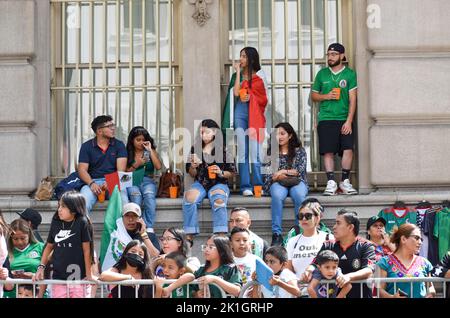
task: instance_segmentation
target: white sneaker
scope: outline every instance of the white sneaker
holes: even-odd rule
[[[252,196],[254,195],[252,191],[248,189],[247,189],[245,190],[244,190],[242,194],[244,195],[242,196]]]
[[[334,180],[330,180],[327,182],[327,186],[324,192],[323,193],[324,196],[332,196],[336,194],[337,188],[337,184]]]
[[[349,179],[345,179],[344,181],[340,182],[339,187],[343,194],[350,195],[354,195],[358,193],[357,190],[354,189],[352,185],[349,181]]]

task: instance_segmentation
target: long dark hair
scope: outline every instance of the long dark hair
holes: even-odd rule
[[[72,190],[64,193],[60,199],[68,209],[69,209],[70,213],[74,215],[75,219],[80,218],[85,218],[87,222],[88,226],[88,230],[91,237],[90,246],[91,262],[94,263],[94,238],[93,227],[92,223],[90,219],[87,215],[86,203],[86,199],[84,197],[80,192]],[[53,217],[53,220],[58,220],[63,221],[59,217],[57,210]]]
[[[131,130],[128,136],[127,143],[126,147],[128,155],[127,162],[127,166],[131,166],[132,162],[134,161],[135,153],[134,144],[133,142],[136,137],[141,135],[144,137],[145,141],[149,141],[153,150],[156,150],[156,146],[154,140],[150,135],[148,131],[144,127],[140,126],[136,126],[131,129]]]
[[[241,54],[243,50],[246,54],[248,62],[248,80],[249,86],[251,89],[252,85],[252,77],[253,71],[257,72],[261,69],[259,55],[258,51],[253,47],[244,47],[240,52]]]
[[[139,241],[140,240],[133,240],[128,243],[123,252],[120,258],[117,262],[113,267],[117,269],[120,272],[126,268],[127,266],[126,256],[130,249],[136,246],[139,246],[144,252],[144,268],[142,269],[138,269],[142,275],[142,279],[152,279],[153,277],[150,267],[150,260],[148,250],[144,243]]]
[[[223,138],[222,131],[219,126],[214,120],[210,119],[204,119],[202,121],[197,134],[194,147],[191,149],[191,153],[196,153],[197,157],[203,160],[202,156],[203,154],[203,149],[205,146],[200,131],[202,126],[211,129],[216,129],[216,134],[214,137],[212,143],[217,139],[215,138],[220,138],[218,142],[217,141],[214,148],[212,151],[211,155],[214,156],[217,154],[222,155],[223,153]],[[225,162],[223,159],[221,162]],[[200,147],[201,144],[201,149]]]
[[[274,127],[277,128],[275,129],[282,128],[292,137],[289,139],[288,148],[288,164],[292,164],[294,159],[296,155],[296,149],[302,147],[301,141],[299,139],[293,127],[287,122],[283,122],[278,124]]]
[[[162,233],[168,232],[174,236],[177,241],[181,242],[181,245],[178,252],[179,252],[186,256],[186,257],[190,256],[190,246],[186,238],[186,235],[184,230],[179,228],[173,227],[171,227],[167,229]]]
[[[216,247],[219,254],[220,261],[220,265],[232,264],[234,261],[230,241],[228,237],[217,235],[213,235],[207,240],[212,239]],[[211,265],[210,261],[206,261],[204,269],[207,270]]]

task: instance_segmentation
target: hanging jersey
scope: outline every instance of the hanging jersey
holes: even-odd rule
[[[378,214],[378,216],[386,220],[385,228],[387,233],[392,234],[395,228],[397,228],[403,224],[408,223],[417,224],[417,215],[415,209],[403,208],[395,208],[388,208],[381,210]]]
[[[444,208],[436,214],[435,219],[435,223],[434,227],[433,234],[438,240],[438,257],[440,261],[444,256],[450,249],[450,208]]]

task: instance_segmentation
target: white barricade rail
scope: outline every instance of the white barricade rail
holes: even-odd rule
[[[366,284],[372,290],[373,287],[379,287],[381,283],[394,283],[394,290],[397,290],[397,283],[410,283],[411,291],[413,290],[413,283],[422,283],[420,282],[429,283],[440,283],[443,287],[442,298],[445,298],[447,293],[446,283],[450,283],[450,279],[446,278],[430,277],[405,277],[401,278],[370,278],[365,280],[353,281],[351,283],[352,285],[357,284]],[[239,295],[239,298],[242,298],[245,293],[251,286],[256,285],[260,285],[258,282],[252,281],[247,283],[243,286]],[[321,284],[327,284],[327,290],[329,290],[329,284],[334,284],[337,282],[334,280],[321,280]],[[362,285],[360,289],[361,293],[360,297],[363,298],[363,290]],[[377,288],[377,297],[379,297],[380,288]],[[411,299],[413,293],[411,292]]]
[[[0,285],[14,285],[15,287],[16,298],[18,298],[18,285],[33,285],[33,298],[37,297],[36,286],[43,285],[47,285],[48,288],[52,285],[66,285],[68,291],[70,285],[91,285],[100,287],[100,298],[104,298],[110,293],[107,291],[105,292],[104,288],[113,285],[118,285],[118,298],[120,298],[121,292],[120,286],[125,285],[131,286],[134,285],[153,285],[153,294],[155,293],[154,280],[126,280],[114,282],[94,281],[80,280],[82,281],[71,280],[67,281],[63,280],[49,280],[33,281],[30,279],[9,279],[7,280],[0,280]],[[214,283],[211,283],[204,286],[204,295],[208,293],[209,289],[208,285],[211,285],[217,287],[221,294],[222,298],[235,297],[226,293],[221,287]],[[194,280],[188,284],[187,294],[190,295],[190,285],[199,285],[198,281]],[[177,280],[172,279],[168,279],[163,282],[166,283],[171,283]],[[135,298],[138,298],[139,288],[135,288]],[[96,296],[91,298],[97,298]]]

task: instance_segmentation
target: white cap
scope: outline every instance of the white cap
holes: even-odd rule
[[[122,215],[124,215],[127,213],[131,212],[135,214],[139,217],[141,217],[141,210],[140,206],[135,203],[130,202],[130,203],[125,204],[123,207]]]

